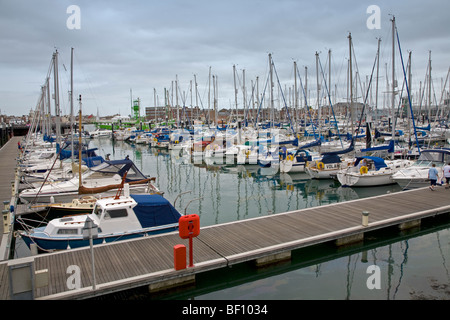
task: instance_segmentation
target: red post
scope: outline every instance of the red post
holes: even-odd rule
[[[186,267],[186,249],[185,245],[184,245],[179,244],[174,246],[174,266],[175,270],[179,270],[187,268]]]
[[[189,238],[189,266],[187,267],[192,267],[194,266],[193,261],[193,239],[192,241],[193,237],[191,235]]]

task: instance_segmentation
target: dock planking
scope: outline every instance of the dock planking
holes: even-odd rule
[[[442,187],[433,192],[425,188],[299,210],[201,228],[200,235],[194,239],[194,267],[175,271],[173,260],[173,247],[178,244],[185,244],[188,250],[188,241],[180,238],[177,232],[108,244],[94,246],[95,261],[96,291],[92,290],[91,256],[89,248],[72,249],[55,253],[43,254],[33,257],[35,270],[48,269],[49,285],[35,290],[35,299],[81,299],[123,290],[139,286],[148,285],[220,268],[330,241],[357,234],[361,234],[378,229],[398,225],[404,222],[430,217],[450,212],[450,191]],[[73,265],[80,267],[81,281],[80,289],[70,290],[67,284],[69,276],[68,267]],[[8,280],[6,262],[0,263],[1,299],[9,299]],[[369,226],[363,228],[361,213],[365,210],[369,211]]]

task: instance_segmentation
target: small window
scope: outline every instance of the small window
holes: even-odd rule
[[[57,233],[57,234],[68,235],[78,234],[78,229],[71,229],[66,228],[62,229],[59,229]]]
[[[95,206],[94,210],[93,210],[95,215],[100,216],[101,216],[102,212],[101,208],[99,206]]]
[[[126,209],[119,209],[115,210],[108,210],[105,214],[105,219],[107,219],[112,218],[112,219],[116,218],[127,217],[128,216],[127,211]]]

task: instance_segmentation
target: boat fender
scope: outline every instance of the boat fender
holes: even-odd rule
[[[360,173],[363,174],[369,173],[368,172],[368,167],[366,166],[362,166],[360,169]]]

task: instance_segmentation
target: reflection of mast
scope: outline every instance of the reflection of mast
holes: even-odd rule
[[[387,295],[387,299],[390,300],[391,281],[392,279],[393,269],[392,262],[393,264],[392,251],[392,246],[390,243],[389,247],[389,251],[388,266],[388,276]]]
[[[405,240],[406,247],[403,254],[404,259],[403,260],[401,263],[400,268],[400,275],[398,283],[395,289],[395,290],[393,297],[395,301],[395,296],[398,291],[399,288],[403,277],[403,268],[406,263],[407,263],[408,257],[407,252],[409,247],[408,240]]]
[[[443,262],[444,270],[445,268],[446,272],[449,281],[450,283],[450,274],[448,269],[447,268],[447,262],[446,264],[444,253],[443,254],[442,249],[439,236],[439,232],[436,232],[437,241],[439,250],[440,251]]]
[[[347,270],[347,293],[346,300],[348,300],[350,299],[352,284],[353,286],[354,274],[355,270],[358,259],[359,253],[356,257],[354,266],[352,272],[350,266],[352,255],[349,255],[348,257]]]

